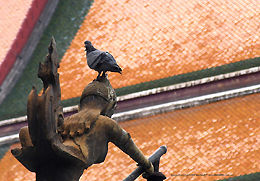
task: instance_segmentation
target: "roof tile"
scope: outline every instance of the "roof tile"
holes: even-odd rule
[[[131,0],[125,1],[121,0],[113,1],[95,0],[89,12],[64,56],[63,56],[60,69],[61,79],[62,99],[67,99],[80,96],[81,92],[86,85],[98,75],[87,67],[83,44],[86,39],[91,40],[96,48],[110,52],[116,59],[119,65],[123,68],[123,72],[122,76],[112,73],[110,75],[112,85],[116,88],[119,88],[144,82],[150,81],[217,66],[260,56],[259,25],[259,13],[260,5],[252,0],[222,0],[202,1],[198,0],[190,1],[186,0],[166,1],[164,0],[152,1],[145,0],[136,2]]]
[[[15,39],[20,29],[23,22],[26,17],[27,13],[30,8],[33,1],[34,0],[17,0],[13,1],[0,1],[0,39],[1,37],[0,45],[1,49],[0,50],[0,64],[4,59],[7,53],[11,47],[13,42]]]
[[[143,152],[147,156],[153,153],[156,149],[162,145],[167,145],[168,151],[161,159],[160,171],[164,173],[168,178],[168,180],[196,180],[200,181],[221,179],[225,177],[232,177],[256,172],[260,172],[260,165],[259,161],[260,151],[260,94],[254,94],[248,96],[227,100],[196,107],[185,109],[120,123],[123,128],[130,133],[134,141]],[[105,181],[116,180],[122,180],[136,168],[136,164],[125,154],[110,143],[108,155],[104,163],[92,166],[85,171],[81,180],[101,180]],[[10,181],[31,180],[34,178],[34,174],[29,172],[8,152],[0,162],[0,181],[8,177]],[[183,175],[188,174],[209,175],[201,176],[175,176],[173,175]],[[221,174],[229,176],[211,176],[215,174]]]

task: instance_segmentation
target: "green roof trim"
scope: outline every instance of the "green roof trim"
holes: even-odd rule
[[[169,77],[152,81],[142,83],[117,89],[116,90],[117,96],[120,96],[137,92],[148,90],[154,88],[162,87],[185,82],[201,79],[206,77],[210,77],[223,74],[251,68],[260,66],[260,57],[250,59],[237,62],[220,66],[201,70],[179,75]],[[77,98],[74,98],[62,101],[62,103],[64,107],[76,105],[79,103],[79,97],[75,97]]]
[[[0,106],[0,120],[21,116],[26,114],[27,97],[33,85],[37,88],[38,91],[42,89],[42,85],[41,81],[37,77],[38,68],[39,62],[43,61],[47,54],[47,48],[50,42],[52,35],[55,38],[58,50],[59,58],[60,60],[64,54],[75,36],[87,13],[92,4],[93,0],[67,0],[65,1],[59,1],[59,2],[55,11],[37,46],[32,56],[30,61],[26,67],[18,82]]]
[[[6,153],[10,148],[11,145],[9,144],[3,144],[5,145],[1,145],[0,148],[0,160],[3,158]]]
[[[259,181],[260,179],[260,172],[256,172],[256,173],[249,174],[235,177],[227,178],[228,179],[218,180],[221,181]]]
[[[207,77],[210,77],[223,74],[228,73],[260,66],[260,57],[245,60],[216,67],[205,69],[184,74],[169,77],[152,81],[142,83],[117,89],[116,90],[117,96],[120,96],[136,92],[147,90],[154,88],[167,86],[180,83],[196,80]],[[0,120],[21,116],[26,115],[26,101],[22,102],[18,99],[13,98],[12,100],[19,100],[13,104],[17,106],[15,112],[10,104],[10,102],[0,105]],[[76,105],[79,103],[79,97],[68,99],[62,101],[63,106],[66,107]],[[30,89],[26,92],[24,89],[20,97],[25,96],[25,98],[22,98],[27,100],[27,96],[29,93]],[[1,107],[7,104],[3,114]],[[39,80],[38,90],[40,90],[42,85]],[[12,96],[17,98],[17,94],[12,93],[16,95],[11,95],[7,98],[13,97]],[[37,75],[37,72],[35,71],[34,75]],[[33,85],[29,81],[30,86]],[[17,90],[13,91],[17,93]]]
[[[201,79],[206,77],[210,77],[223,74],[251,68],[260,66],[260,57],[256,57],[258,58],[254,58],[245,60],[216,67],[201,70],[188,73],[184,74],[177,75],[165,78],[147,82],[142,83],[117,89],[116,90],[117,95],[119,96],[128,94],[133,93],[138,91],[142,91],[158,87],[162,87],[175,84],[191,81]]]

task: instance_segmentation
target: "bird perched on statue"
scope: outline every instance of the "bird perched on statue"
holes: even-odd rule
[[[85,48],[87,60],[87,63],[90,68],[93,69],[99,73],[97,77],[98,80],[101,77],[99,76],[105,77],[107,71],[114,72],[122,73],[122,69],[119,66],[114,58],[109,52],[105,52],[97,49],[95,48],[94,47],[90,41],[85,41]],[[101,75],[102,71],[104,73]]]

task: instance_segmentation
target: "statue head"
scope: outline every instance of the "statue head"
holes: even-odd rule
[[[116,95],[115,91],[112,87],[107,77],[102,77],[98,80],[95,80],[88,84],[83,91],[80,100],[80,109],[81,109],[88,104],[93,104],[93,103],[101,108],[101,115],[104,115],[110,117],[112,116],[116,107],[117,102],[116,101]]]

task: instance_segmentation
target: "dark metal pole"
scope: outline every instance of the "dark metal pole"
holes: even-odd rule
[[[149,159],[153,164],[154,162],[159,160],[161,156],[167,152],[167,148],[166,146],[162,146],[156,150],[149,158]],[[128,177],[123,180],[124,181],[133,181],[141,175],[144,171],[142,167],[140,166],[134,170]]]

